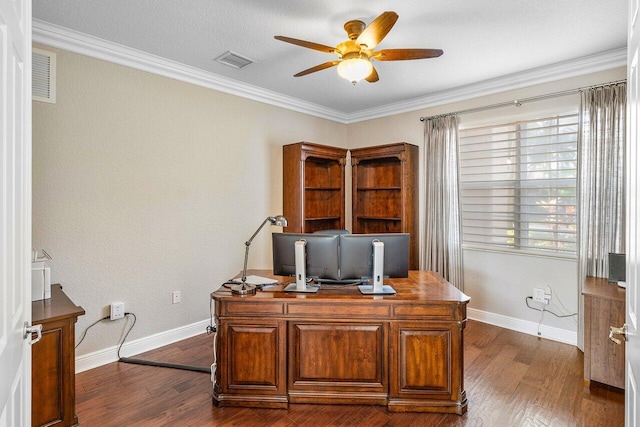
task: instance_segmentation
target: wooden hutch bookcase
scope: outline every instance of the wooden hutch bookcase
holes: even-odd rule
[[[408,143],[397,143],[351,150],[352,180],[352,233],[410,233],[410,254],[409,269],[418,269],[418,165],[419,147]]]
[[[347,150],[343,149],[305,142],[300,142],[283,146],[283,215],[288,219],[288,226],[284,228],[284,232],[309,233],[320,230],[345,228],[345,167]]]

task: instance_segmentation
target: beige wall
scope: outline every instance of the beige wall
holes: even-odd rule
[[[78,334],[89,324],[108,314],[107,307],[113,301],[124,301],[128,312],[135,312],[137,321],[128,341],[207,319],[209,315],[209,293],[241,271],[245,242],[267,216],[282,213],[282,145],[303,140],[345,147],[347,126],[60,50],[45,48],[57,52],[57,104],[33,102],[33,246],[51,253],[52,281],[62,283],[69,296],[87,311],[78,321]],[[124,322],[103,322],[90,330],[84,343],[77,350],[78,356],[116,345],[124,329]],[[270,269],[270,230],[264,229],[251,246],[249,267]],[[183,303],[171,305],[171,291],[181,290]]]
[[[138,321],[128,340],[149,336],[206,319],[209,314],[209,293],[242,268],[244,242],[266,216],[282,213],[282,145],[301,140],[351,148],[405,141],[423,147],[423,124],[418,118],[625,78],[624,68],[348,125],[344,125],[64,51],[44,47],[57,53],[57,104],[33,102],[33,246],[46,249],[54,258],[51,263],[53,282],[61,282],[71,298],[88,312],[78,321],[77,332],[108,313],[107,306],[113,301],[125,301],[127,311],[136,313]],[[466,291],[471,297],[471,309],[536,323],[539,316],[524,306],[524,296],[531,293],[531,286],[551,285],[565,305],[574,310],[577,303],[574,262],[559,261],[541,268],[538,262],[511,255],[465,252]],[[461,127],[500,119],[511,120],[536,109],[555,110],[576,104],[576,97],[460,117]],[[103,322],[92,329],[76,354],[82,355],[117,345],[124,331],[124,322]],[[263,230],[252,244],[249,268],[271,267],[270,230]],[[546,317],[543,324],[567,330],[576,330],[569,321]],[[183,303],[171,305],[171,291],[181,290]],[[350,223],[350,193],[346,204]],[[535,278],[532,272],[546,273]]]

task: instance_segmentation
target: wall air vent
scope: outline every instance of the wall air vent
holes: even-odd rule
[[[253,63],[254,61],[248,58],[238,54],[231,51],[228,51],[223,54],[215,59],[217,61],[228,66],[235,68],[240,69],[244,67]]]
[[[34,48],[32,50],[32,100],[50,103],[56,103],[56,53]]]

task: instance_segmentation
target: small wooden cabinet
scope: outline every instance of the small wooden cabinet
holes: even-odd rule
[[[586,384],[593,381],[624,389],[625,385],[625,341],[619,336],[621,342],[620,346],[608,339],[610,326],[621,327],[625,322],[625,304],[626,290],[610,282],[605,278],[587,277],[583,290],[584,300],[584,376]]]
[[[32,302],[32,325],[42,324],[42,339],[33,345],[32,350],[32,426],[78,426],[78,419],[75,412],[75,324],[79,315],[86,313],[83,308],[74,304],[62,290],[61,285],[57,284],[51,286],[51,298]]]
[[[284,232],[310,233],[320,230],[345,228],[345,200],[344,173],[347,149],[343,149],[305,142],[301,142],[283,146],[283,215],[288,219],[288,226],[284,228]]]
[[[418,175],[419,147],[408,143],[396,143],[385,145],[351,150],[352,182],[353,191],[352,200],[353,233],[410,233],[410,252],[409,269],[418,269]]]

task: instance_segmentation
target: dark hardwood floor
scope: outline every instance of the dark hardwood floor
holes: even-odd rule
[[[391,413],[381,406],[315,405],[293,404],[287,409],[218,408],[213,406],[211,396],[212,383],[208,374],[174,369],[118,363],[113,363],[76,375],[76,408],[81,426],[324,426],[502,426],[624,426],[624,395],[619,391],[600,386],[585,387],[583,381],[583,354],[575,347],[469,320],[465,333],[465,365],[464,382],[469,403],[467,413],[462,416],[445,414]],[[134,357],[170,363],[207,366],[212,362],[212,336],[203,335]]]

